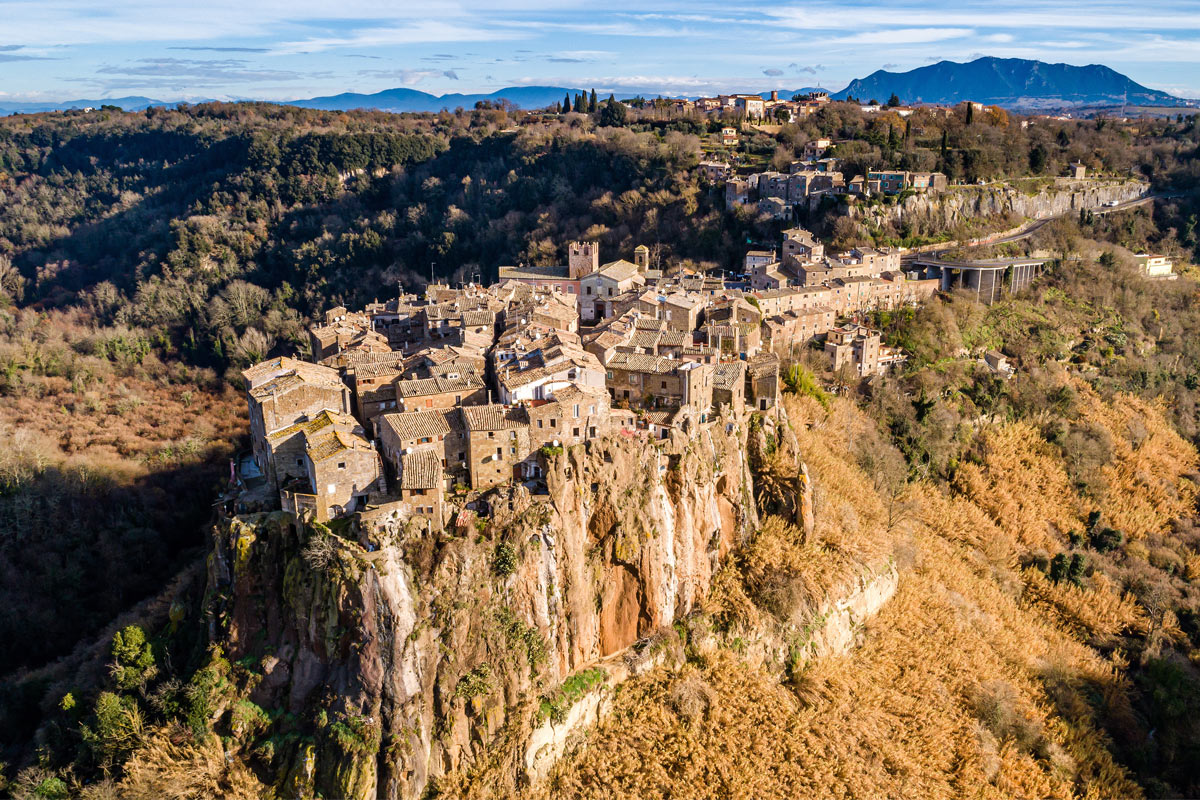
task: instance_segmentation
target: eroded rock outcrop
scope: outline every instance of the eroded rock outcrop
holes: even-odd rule
[[[1144,196],[1149,190],[1148,185],[1139,181],[1101,180],[1070,181],[1062,179],[1040,187],[1037,191],[1020,189],[1007,186],[956,187],[944,193],[912,195],[895,204],[848,206],[847,212],[871,226],[882,227],[887,224],[907,225],[915,229],[934,231],[952,230],[961,224],[1007,215],[1030,219],[1044,219],[1078,212],[1083,209],[1098,209],[1110,202],[1127,202]]]
[[[548,495],[532,496],[520,486],[492,494],[486,519],[466,512],[439,538],[413,530],[398,531],[369,553],[352,540],[280,513],[232,519],[216,529],[209,567],[211,634],[230,660],[250,670],[249,699],[273,718],[271,745],[250,751],[286,796],[417,798],[442,776],[502,776],[516,787],[528,780],[531,736],[553,716],[590,713],[548,698],[572,674],[602,664],[697,608],[722,560],[757,523],[742,421],[719,420],[666,441],[625,434],[545,455]]]

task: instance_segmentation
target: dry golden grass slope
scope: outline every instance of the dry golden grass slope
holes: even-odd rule
[[[544,797],[631,798],[1138,798],[1143,793],[1114,759],[1097,714],[1112,720],[1131,714],[1122,651],[1102,646],[1113,635],[1146,625],[1139,608],[1098,572],[1078,586],[1051,583],[1037,568],[1020,566],[1034,552],[1064,551],[1068,532],[1082,530],[1091,505],[1073,491],[1060,457],[1025,424],[990,429],[981,461],[962,467],[952,494],[924,485],[909,488],[896,535],[902,570],[899,592],[866,627],[862,646],[845,655],[812,662],[790,688],[776,674],[748,666],[730,648],[709,659],[694,659],[678,673],[661,672],[630,682],[619,693],[612,714],[540,790]],[[789,409],[817,487],[822,491],[826,543],[813,551],[771,556],[771,562],[808,576],[811,589],[834,586],[843,551],[867,554],[888,537],[878,513],[886,504],[851,456],[853,442],[871,423],[843,400],[825,417],[810,404],[792,399]],[[1133,538],[1160,532],[1192,506],[1195,490],[1181,477],[1195,469],[1197,452],[1171,431],[1156,408],[1123,395],[1108,403],[1079,385],[1086,421],[1106,428],[1115,443],[1105,512]],[[764,617],[745,578],[764,581],[751,544],[747,571],[725,579],[723,602],[740,590],[741,620]]]

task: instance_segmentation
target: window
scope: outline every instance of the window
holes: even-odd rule
[[[342,470],[346,469],[346,463],[344,462],[339,462],[338,465],[338,470]]]
[[[574,418],[578,418],[580,414],[580,407],[577,403],[573,407],[573,414]]]
[[[489,439],[494,438],[494,432],[490,431],[488,431],[488,437]]]
[[[578,437],[580,436],[580,428],[576,427],[574,428],[573,429],[573,436],[577,438]]]
[[[667,387],[667,383],[664,379],[664,381],[661,381],[661,388],[665,390]]]
[[[537,422],[537,427],[539,428],[543,428],[543,420],[539,418]]]
[[[550,427],[552,428],[556,428],[557,426],[557,422],[556,418],[550,418]]]

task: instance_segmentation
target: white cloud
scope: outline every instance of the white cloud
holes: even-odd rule
[[[762,13],[783,25],[812,30],[860,29],[866,24],[874,26],[966,26],[978,28],[1067,28],[1075,30],[1200,30],[1200,16],[1194,3],[1180,4],[1173,10],[1160,5],[1153,10],[1133,10],[1128,5],[1115,6],[1095,5],[1069,12],[1042,6],[1021,7],[1001,4],[959,4],[953,9],[890,5],[854,6],[851,14],[844,5],[824,3],[763,8]]]
[[[847,36],[831,38],[825,43],[829,45],[850,44],[889,44],[893,45],[930,43],[973,36],[975,32],[972,28],[938,28],[897,28],[885,30],[864,32]]]

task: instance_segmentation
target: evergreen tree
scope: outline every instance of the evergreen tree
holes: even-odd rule
[[[574,111],[580,113],[586,113],[586,107],[583,93],[578,93],[575,97]]]
[[[1070,143],[1070,138],[1065,128],[1060,128],[1056,137],[1058,145],[1062,147],[1067,147]]]
[[[966,112],[966,125],[970,126],[969,125],[973,124],[974,118],[974,103],[968,101]]]
[[[569,112],[571,109],[571,101],[570,94],[568,93],[564,96],[564,100],[561,108],[563,113]]]
[[[905,122],[904,139],[905,147],[909,146],[911,137],[911,119],[906,119]]]
[[[599,125],[611,127],[622,126],[627,122],[627,110],[624,104],[615,101],[615,97],[610,97],[600,110],[599,119]]]
[[[597,111],[597,97],[595,89],[593,89],[590,94],[589,107],[589,113],[593,113]]]
[[[949,152],[948,141],[948,131],[944,129],[942,135],[940,154],[941,160],[944,166],[948,159]]]
[[[894,125],[889,125],[888,142],[888,146],[890,150],[895,150],[898,145],[898,141]]]
[[[887,102],[887,106],[893,108],[897,107],[901,104],[897,94],[893,92]]]

